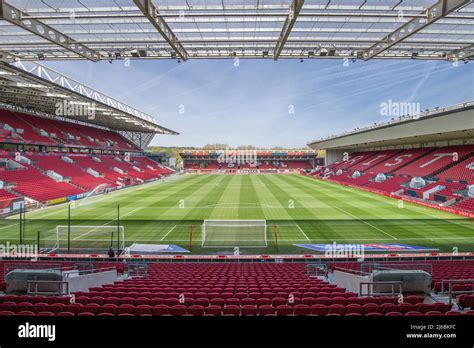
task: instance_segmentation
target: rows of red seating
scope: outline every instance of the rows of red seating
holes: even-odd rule
[[[297,304],[293,306],[283,304],[275,306],[268,304],[254,305],[250,304],[241,306],[235,305],[209,305],[205,306],[196,304],[187,306],[180,304],[171,305],[159,304],[154,305],[142,304],[135,305],[131,304],[124,304],[118,305],[110,303],[101,305],[97,304],[63,303],[34,303],[24,302],[20,303],[4,302],[0,304],[0,315],[41,316],[143,316],[161,316],[165,315],[180,316],[184,315],[199,316],[207,315],[218,316],[224,315],[239,316],[265,316],[272,315],[285,316],[289,315],[306,316],[310,315],[323,316],[331,316],[335,315],[342,316],[416,316],[469,315],[473,315],[474,311],[461,312],[449,310],[451,306],[442,303],[413,305],[408,303],[396,305],[387,303],[382,305],[370,303],[364,305],[356,304],[343,305],[339,304],[326,305],[320,304],[309,305],[305,304]]]
[[[474,145],[465,145],[439,148],[430,148],[399,150],[356,152],[310,175],[321,177],[337,182],[344,182],[352,185],[388,193],[396,192],[402,189],[405,194],[417,197],[419,199],[426,199],[433,202],[445,202],[453,199],[459,203],[453,205],[460,210],[470,212],[474,211],[471,200],[466,198],[466,189],[468,184],[474,184]],[[411,189],[405,188],[407,183],[416,175],[437,181],[421,189]],[[446,187],[425,197],[422,193],[437,185],[442,185]],[[374,178],[381,173],[388,174],[387,180],[377,183]],[[359,171],[362,175],[357,178],[352,178],[354,171]]]
[[[0,189],[0,200],[6,200],[18,198],[19,197],[3,189]]]
[[[34,154],[27,157],[32,160],[36,166],[46,171],[51,170],[66,178],[70,178],[70,182],[87,190],[93,189],[100,185],[112,186],[112,182],[103,178],[93,176],[85,171],[85,169],[73,163],[68,163],[61,159],[61,155],[56,155],[52,154],[48,155],[42,154]]]
[[[294,263],[243,263],[158,263],[149,265],[147,274],[142,277],[134,277],[121,281],[84,291],[74,293],[74,297],[13,295],[0,296],[0,315],[56,315],[60,316],[107,315],[255,315],[322,315],[411,316],[472,315],[473,311],[461,312],[453,310],[451,305],[443,303],[423,303],[424,298],[420,296],[405,296],[402,301],[396,296],[362,297],[321,279],[309,277],[305,274],[304,264]],[[434,283],[440,277],[469,277],[474,270],[474,261],[423,261],[423,264],[431,263]],[[362,264],[354,262],[339,262],[329,264],[330,269],[337,267],[358,270]],[[417,268],[417,262],[404,263],[388,262],[384,265]],[[466,297],[463,303],[465,308],[474,300]],[[63,267],[70,267],[69,263]]]
[[[441,290],[441,280],[461,280],[474,279],[474,260],[467,260],[459,261],[461,260],[445,261],[429,261],[428,260],[420,263],[431,265],[431,270],[424,269],[431,272],[432,280],[432,286],[433,290],[437,291]],[[416,269],[420,262],[380,262],[384,265],[400,269]],[[343,262],[339,263],[331,263],[330,268],[338,267],[355,270],[361,270],[361,264],[356,262]],[[472,290],[472,284],[453,283],[453,290],[458,291],[466,290],[467,291]]]
[[[261,162],[258,166],[246,164],[239,164],[219,163],[216,161],[207,161],[201,166],[201,162],[191,162],[187,161],[185,164],[185,169],[199,170],[210,170],[227,169],[234,170],[241,169],[254,170],[258,169],[263,170],[274,170],[297,169],[311,169],[312,165],[308,161],[304,161],[278,160],[278,165],[272,161],[265,161]]]
[[[429,176],[433,173],[457,161],[467,155],[474,150],[473,146],[453,146],[449,147],[444,147],[431,152],[401,168],[396,170],[395,173],[400,174],[414,176],[420,176],[422,177]]]
[[[471,156],[460,162],[452,166],[446,170],[436,175],[436,177],[443,179],[451,179],[462,180],[470,183],[474,183],[474,157]]]
[[[8,137],[13,142],[21,141],[32,144],[39,144],[80,146],[80,147],[109,149],[131,151],[141,151],[138,147],[130,143],[117,133],[107,130],[89,126],[59,120],[49,119],[31,115],[14,112],[6,110],[0,110],[0,125],[2,129],[7,125],[13,128],[13,132],[9,132],[3,133],[2,139],[7,140]]]
[[[22,162],[23,169],[0,171],[0,179],[4,181],[16,185],[13,189],[14,191],[26,196],[42,202],[60,197],[64,197],[85,192],[83,189],[76,187],[65,182],[58,182],[43,174],[38,170],[32,166]]]
[[[102,162],[95,162],[90,155],[43,153],[26,152],[23,156],[32,161],[31,165],[19,161],[21,168],[4,170],[0,170],[0,179],[13,186],[13,191],[42,202],[53,199],[83,193],[100,185],[115,186],[119,183],[125,185],[133,183],[137,180],[145,181],[159,178],[172,172],[171,170],[162,167],[158,164],[144,157],[131,157],[131,163],[116,161],[114,158],[119,156],[102,155],[98,156]],[[64,177],[64,181],[58,183],[43,172],[51,170]],[[113,170],[113,165],[127,170],[127,174],[121,174]],[[96,177],[86,172],[88,167],[98,172],[100,176]],[[74,163],[68,163],[61,159],[64,154]],[[3,155],[11,160],[15,159],[13,153]],[[134,166],[142,171],[134,170]],[[42,169],[43,173],[36,168]]]
[[[468,198],[454,205],[454,207],[460,210],[469,211],[474,211],[474,198]]]
[[[415,160],[420,158],[428,153],[434,149],[430,148],[424,148],[422,149],[410,149],[397,153],[391,157],[376,165],[368,169],[369,172],[374,174],[383,173],[385,174],[397,172],[397,170],[403,167],[409,163]]]

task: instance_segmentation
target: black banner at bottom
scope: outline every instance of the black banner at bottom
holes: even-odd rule
[[[319,317],[315,316],[303,317],[290,316],[286,317],[58,317],[27,317],[9,316],[0,318],[0,348],[19,346],[83,346],[126,345],[136,347],[151,345],[155,346],[244,345],[282,345],[295,346],[307,344],[381,346],[400,345],[449,346],[472,347],[474,343],[474,316],[414,317]]]

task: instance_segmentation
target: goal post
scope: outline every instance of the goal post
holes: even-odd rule
[[[263,248],[267,247],[267,230],[266,220],[204,220],[202,226],[202,247],[205,248],[241,247],[254,248]]]
[[[69,239],[71,250],[103,251],[113,247],[114,249],[118,246],[120,250],[124,250],[125,246],[124,226],[98,226],[90,225],[86,226],[80,225],[57,225],[54,230],[46,232],[40,234],[40,248],[47,249],[52,251],[59,250],[67,250],[68,246],[68,239]],[[70,228],[70,238],[68,238],[68,232]]]

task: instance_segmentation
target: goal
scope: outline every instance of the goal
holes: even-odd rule
[[[125,245],[124,226],[107,226],[57,225],[55,229],[40,235],[40,243],[39,247],[51,251],[66,250],[69,244],[72,250],[79,249],[82,251],[86,250],[91,252],[107,250],[111,247],[118,249],[124,250]],[[70,228],[70,236],[67,235]]]
[[[212,247],[216,248],[221,247],[235,247],[262,248],[267,246],[266,220],[204,220],[202,227],[202,247]]]

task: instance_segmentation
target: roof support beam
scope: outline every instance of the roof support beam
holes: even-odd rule
[[[447,58],[450,60],[461,60],[468,59],[472,57],[474,57],[474,44],[468,46],[451,52],[447,54]]]
[[[101,59],[99,53],[76,41],[70,37],[36,19],[32,19],[28,14],[6,3],[5,0],[0,0],[0,18],[7,21],[47,40],[90,60],[95,62]]]
[[[140,9],[150,22],[159,32],[172,48],[179,56],[179,57],[185,61],[188,59],[188,53],[179,41],[177,37],[174,33],[169,26],[160,15],[157,9],[151,0],[134,0],[134,2],[139,9]]]
[[[423,12],[425,18],[414,18],[407,22],[390,34],[389,34],[379,41],[363,52],[363,59],[366,61],[374,57],[424,28],[450,13],[471,2],[468,0],[439,0]]]
[[[304,3],[304,0],[293,0],[288,14],[282,29],[274,51],[273,56],[274,60],[278,59],[289,36]]]
[[[9,52],[3,51],[0,50],[0,61],[6,62],[8,63],[12,63],[16,61],[17,59],[17,57],[13,54]]]

